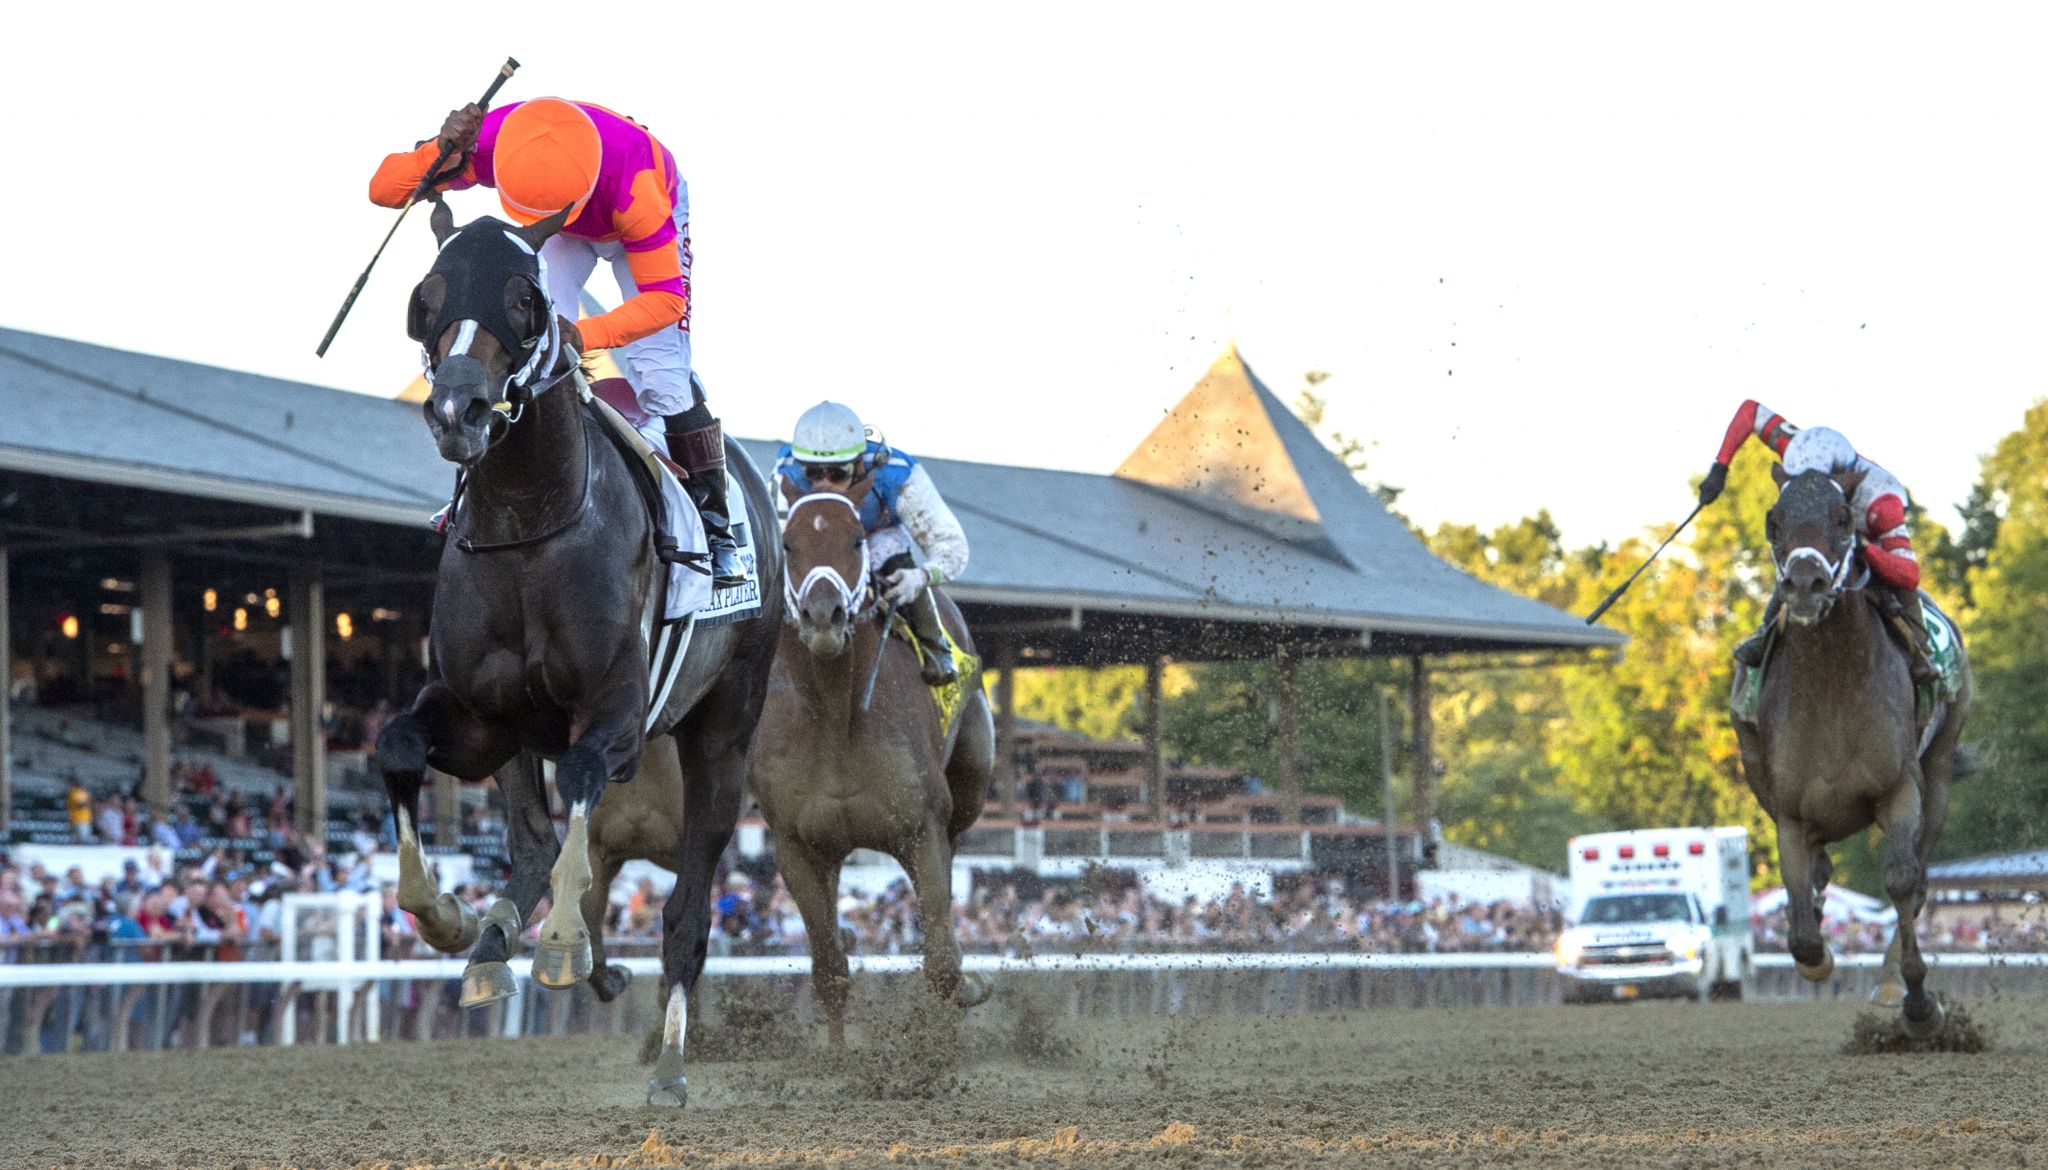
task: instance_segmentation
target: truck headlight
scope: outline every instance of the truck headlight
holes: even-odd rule
[[[1558,965],[1568,967],[1577,967],[1584,946],[1576,940],[1568,937],[1560,937],[1554,945],[1554,952]]]
[[[1675,955],[1678,960],[1688,962],[1696,960],[1700,953],[1700,946],[1696,943],[1676,944],[1673,949]]]

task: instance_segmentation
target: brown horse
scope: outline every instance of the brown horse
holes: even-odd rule
[[[1958,741],[1971,701],[1973,683],[1964,657],[1957,695],[1936,711],[1924,733],[1916,724],[1915,697],[1906,650],[1890,635],[1876,607],[1852,581],[1858,570],[1854,519],[1850,506],[1861,475],[1828,476],[1815,470],[1792,476],[1773,466],[1781,495],[1767,518],[1784,618],[1765,676],[1755,725],[1735,717],[1746,781],[1776,825],[1781,868],[1788,896],[1789,949],[1802,976],[1817,983],[1831,975],[1835,963],[1820,932],[1819,906],[1833,869],[1826,847],[1877,824],[1884,830],[1883,881],[1899,917],[1886,964],[1886,980],[1903,980],[1902,1017],[1909,1035],[1930,1036],[1942,1025],[1942,1008],[1925,987],[1926,965],[1917,943],[1916,920],[1925,903],[1927,863],[1944,825]]]
[[[866,537],[858,511],[873,483],[865,477],[844,490],[801,495],[784,483],[789,509],[783,536],[786,572],[784,623],[759,732],[750,783],[774,837],[781,874],[802,915],[813,959],[814,986],[828,1016],[831,1043],[841,1046],[849,975],[836,917],[840,868],[852,849],[877,849],[902,863],[918,898],[927,980],[938,996],[970,1006],[987,998],[985,983],[964,988],[952,918],[952,866],[957,838],[980,814],[994,762],[993,725],[977,669],[961,674],[963,702],[949,725],[922,678],[914,649],[876,621]],[[962,649],[974,649],[956,605],[939,595],[941,618]],[[871,671],[877,671],[870,701],[866,699]]]

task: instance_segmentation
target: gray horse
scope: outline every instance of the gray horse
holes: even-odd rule
[[[431,218],[441,251],[409,307],[409,333],[423,345],[433,384],[424,415],[443,457],[461,466],[464,486],[439,566],[430,626],[431,678],[409,709],[385,726],[376,747],[400,834],[400,905],[417,917],[420,938],[449,954],[475,945],[463,982],[465,1007],[501,1000],[517,990],[506,961],[544,891],[553,895],[532,964],[535,980],[554,989],[608,973],[592,969],[591,927],[578,908],[592,883],[588,828],[609,784],[630,781],[645,751],[673,750],[684,779],[682,831],[672,855],[680,879],[664,908],[665,1043],[649,1092],[649,1104],[684,1104],[682,1039],[686,999],[705,963],[714,868],[734,831],[780,624],[780,557],[772,542],[758,542],[762,608],[753,621],[707,628],[671,627],[665,638],[671,649],[688,634],[680,674],[659,711],[650,711],[649,647],[662,637],[652,518],[627,461],[592,412],[568,325],[547,301],[536,254],[566,216],[518,229],[486,216],[457,229],[444,205]],[[512,873],[506,892],[482,919],[427,878],[415,834],[423,769],[430,765],[468,781],[497,774],[507,802]],[[727,445],[733,476],[754,517],[769,516],[772,503],[760,474],[737,445]],[[552,759],[569,826],[558,850],[538,762]]]
[[[1849,503],[1861,481],[1858,472],[1831,477],[1815,470],[1792,476],[1773,466],[1781,495],[1767,517],[1767,533],[1778,570],[1777,588],[1784,615],[1764,680],[1754,726],[1735,716],[1745,779],[1775,823],[1788,904],[1790,951],[1802,976],[1815,982],[1829,978],[1835,962],[1820,932],[1820,904],[1833,869],[1826,847],[1877,824],[1884,830],[1883,881],[1899,917],[1879,995],[1888,1000],[1903,980],[1902,1019],[1909,1034],[1924,1037],[1940,1029],[1943,1010],[1925,987],[1926,966],[1916,938],[1916,922],[1926,899],[1926,865],[1943,829],[1957,748],[1974,687],[1957,635],[1961,681],[1955,697],[1936,709],[1925,729],[1918,727],[1907,653],[1889,633],[1877,609],[1851,582],[1858,571],[1854,518]]]

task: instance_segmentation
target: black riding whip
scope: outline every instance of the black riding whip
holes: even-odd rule
[[[1702,501],[1687,516],[1657,547],[1644,562],[1619,586],[1610,593],[1591,614],[1584,619],[1586,624],[1592,625],[1613,605],[1641,574],[1706,505],[1706,501]]]
[[[891,632],[895,606],[885,602],[881,617],[881,634],[876,655],[859,706],[863,712],[868,710]]]
[[[363,272],[353,285],[339,311],[317,347],[315,356],[323,357],[365,285],[374,266],[412,206],[426,196],[447,157],[448,151],[444,145],[423,177],[419,186],[407,199],[386,235]],[[519,68],[519,62],[509,56],[477,105],[486,109],[500,87]]]

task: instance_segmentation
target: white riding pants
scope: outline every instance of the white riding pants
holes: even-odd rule
[[[691,333],[684,322],[613,350],[614,357],[633,386],[642,411],[658,418],[683,413],[699,403],[699,396],[691,377]],[[558,233],[544,244],[541,254],[547,265],[547,292],[558,313],[574,320],[579,314],[581,292],[600,259],[609,261],[622,298],[637,296],[638,289],[628,266],[624,244],[618,241],[598,242]],[[675,222],[682,269],[687,284],[691,255],[688,246],[688,184],[679,181]]]

